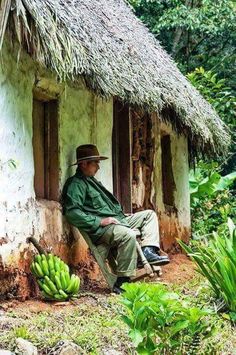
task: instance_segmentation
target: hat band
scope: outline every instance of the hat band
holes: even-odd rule
[[[77,163],[78,162],[85,160],[91,160],[95,159],[104,158],[100,156],[87,156],[89,157],[85,157],[77,159]]]

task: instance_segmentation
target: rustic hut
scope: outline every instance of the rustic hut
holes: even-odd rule
[[[1,183],[0,202],[0,294],[14,293],[25,297],[34,291],[28,265],[34,251],[26,242],[27,237],[35,236],[43,246],[50,247],[65,260],[75,264],[91,277],[97,277],[97,270],[82,240],[73,243],[68,226],[62,218],[59,200],[61,190],[66,178],[74,172],[70,164],[74,161],[76,145],[87,143],[97,144],[101,153],[111,158],[102,163],[99,180],[119,197],[127,212],[153,207],[158,213],[163,246],[167,250],[173,248],[176,237],[187,239],[190,234],[190,211],[188,187],[188,176],[189,160],[198,154],[217,155],[226,153],[229,139],[223,123],[212,108],[190,84],[154,37],[136,17],[124,0],[16,0],[0,0],[0,101],[1,105],[0,128],[0,179]]]

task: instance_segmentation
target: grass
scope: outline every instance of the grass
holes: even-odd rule
[[[41,312],[37,314],[28,311],[24,312],[19,308],[13,311],[7,312],[6,316],[12,319],[16,319],[16,325],[11,327],[5,327],[0,334],[0,348],[14,350],[15,344],[15,338],[20,337],[30,340],[33,344],[37,346],[41,354],[45,354],[57,343],[61,340],[70,340],[79,345],[89,354],[103,354],[103,349],[112,348],[122,351],[125,354],[131,353],[132,346],[129,339],[127,328],[121,320],[119,315],[120,307],[115,297],[106,298],[103,296],[98,298],[97,304],[91,303],[90,297],[84,298],[84,302],[74,306],[66,306],[62,307],[54,306],[51,310]]]
[[[96,296],[97,300],[90,297],[82,297],[77,305],[70,305],[62,307],[49,307],[47,311],[43,311],[39,313],[34,313],[22,303],[22,309],[18,306],[16,309],[7,311],[5,316],[12,320],[12,326],[3,326],[0,335],[0,348],[14,350],[16,337],[22,337],[29,340],[38,347],[40,354],[47,354],[54,345],[61,340],[70,340],[81,346],[87,354],[97,355],[106,354],[108,349],[114,349],[124,354],[135,354],[134,349],[128,336],[128,329],[120,318],[122,310],[118,297]],[[202,345],[202,354],[206,354],[227,355],[236,353],[236,333],[235,329],[223,313],[219,314],[214,313],[209,319],[209,324],[214,324],[214,334],[210,339],[206,339]],[[215,300],[214,295],[203,277],[197,275],[190,281],[182,285],[173,284],[169,285],[170,290],[180,293],[183,298],[190,300],[191,304],[209,308],[214,308]]]

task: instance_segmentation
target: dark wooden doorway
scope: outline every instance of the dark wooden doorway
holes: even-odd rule
[[[33,103],[33,139],[34,169],[35,169],[34,182],[35,194],[37,198],[52,200],[58,201],[59,197],[59,167],[58,144],[58,104],[57,100],[44,101],[34,98]]]
[[[123,207],[125,213],[132,213],[132,157],[131,159],[132,151],[132,133],[130,109],[128,105],[117,100],[114,101],[113,116],[113,135],[112,139],[113,155],[113,182],[114,194],[118,199]]]

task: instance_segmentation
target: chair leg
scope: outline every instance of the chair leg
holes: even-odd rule
[[[153,277],[154,275],[153,270],[151,266],[144,255],[140,245],[138,241],[136,241],[136,245],[137,251],[143,265],[145,270],[150,277]]]
[[[147,276],[150,277],[154,277],[155,273],[156,274],[159,276],[163,275],[162,274],[161,267],[157,265],[150,265],[143,253],[143,252],[140,245],[138,241],[136,241],[137,252],[140,258],[143,265],[143,269],[141,269],[137,270],[136,275],[135,277],[132,277],[132,281],[136,281],[143,278]]]

